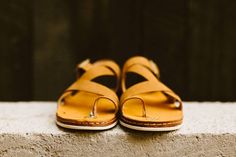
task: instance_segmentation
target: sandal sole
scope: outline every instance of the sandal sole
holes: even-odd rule
[[[180,129],[182,126],[182,124],[176,126],[168,127],[144,127],[132,125],[126,123],[120,120],[121,121],[119,121],[121,125],[125,127],[133,130],[144,131],[160,131],[158,132],[167,131],[172,131]]]
[[[107,130],[112,128],[116,126],[118,122],[119,121],[116,121],[113,123],[109,125],[105,126],[85,126],[71,125],[60,122],[56,120],[56,124],[61,127],[69,129],[78,130],[99,130],[97,131],[102,130]]]

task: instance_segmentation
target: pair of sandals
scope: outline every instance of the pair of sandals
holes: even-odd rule
[[[180,128],[183,120],[182,102],[179,96],[166,86],[159,80],[160,74],[157,65],[152,61],[140,56],[130,58],[126,61],[121,72],[118,65],[114,61],[108,60],[101,60],[91,64],[89,60],[84,61],[77,66],[78,75],[76,80],[61,96],[58,101],[58,107],[56,115],[56,123],[60,126],[65,128],[81,130],[104,130],[112,128],[117,124],[119,119],[121,125],[131,129],[143,131],[168,131],[175,130]],[[122,93],[120,99],[116,94],[120,88],[120,83]]]

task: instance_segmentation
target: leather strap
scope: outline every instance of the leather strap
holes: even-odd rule
[[[90,59],[87,59],[83,61],[78,64],[77,65],[76,72],[77,70],[77,78],[79,78],[81,74],[80,73],[80,69],[83,69],[81,70],[86,71],[92,67],[92,64],[90,63]]]
[[[90,59],[87,59],[83,61],[77,65],[77,71],[78,73],[79,69],[83,69],[86,72],[92,68],[92,67],[103,66],[107,67],[108,68],[115,74],[118,79],[120,78],[120,69],[118,65],[114,62],[110,60],[100,60],[92,64],[90,63]]]
[[[74,92],[83,91],[91,93],[97,94],[97,98],[96,98],[93,106],[92,113],[95,114],[96,112],[96,105],[98,100],[103,99],[107,99],[111,101],[114,104],[116,112],[118,112],[118,104],[119,100],[115,92],[109,88],[105,86],[95,82],[91,81],[93,79],[97,77],[107,75],[111,76],[115,76],[118,81],[120,74],[120,70],[118,65],[112,61],[107,60],[105,61],[100,61],[96,62],[92,65],[89,60],[86,60],[79,64],[78,64],[77,68],[81,68],[81,69],[85,70],[85,73],[76,80],[70,87],[66,89],[58,101],[58,104],[61,105],[65,98],[70,95],[74,93]]]
[[[124,103],[131,99],[141,99],[141,98],[137,96],[140,94],[152,92],[161,92],[168,96],[169,97],[171,101],[175,102],[175,101],[179,102],[179,104],[178,108],[182,109],[182,102],[179,96],[176,94],[169,88],[161,82],[160,81],[157,76],[159,76],[159,70],[157,70],[157,66],[154,65],[147,60],[142,57],[134,57],[136,58],[131,58],[125,65],[122,71],[122,87],[123,93],[121,97],[120,104],[121,102],[121,113],[123,108]],[[134,85],[126,89],[125,84],[126,77],[125,79],[125,77],[127,72],[131,72],[136,73],[142,76],[147,80],[142,82],[141,82]],[[144,107],[143,107],[145,111],[145,108],[144,101],[142,101]],[[145,116],[145,112],[144,110],[144,114]],[[156,77],[155,75],[156,72]]]
[[[149,81],[146,81],[139,83],[131,87],[122,94],[120,102],[121,102],[121,104],[127,100],[125,99],[130,99],[130,97],[136,96],[140,94],[152,92],[162,92],[168,96],[174,101],[176,101],[180,103],[180,106],[178,107],[182,108],[182,102],[179,96],[176,94],[170,89],[162,83],[160,81],[154,82]]]
[[[160,77],[160,72],[158,67],[152,60],[148,60],[147,58],[140,56],[137,56],[133,57],[127,60],[124,65],[122,71],[122,76],[121,80],[122,78],[121,86],[123,91],[127,90],[126,89],[125,80],[125,73],[127,73],[131,67],[135,66],[135,65],[137,66],[138,65],[144,68],[146,68],[158,78]],[[133,70],[137,72],[139,71]],[[144,76],[143,74],[142,76]]]
[[[104,66],[110,69],[115,73],[113,74],[116,74],[118,80],[120,77],[120,69],[118,65],[114,62],[110,60],[100,60],[96,62],[95,61],[94,66]]]

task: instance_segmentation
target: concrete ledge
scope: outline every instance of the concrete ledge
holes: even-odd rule
[[[21,102],[17,103],[0,103],[0,156],[88,156],[136,156],[160,156],[171,157],[176,156],[181,157],[188,156],[229,156],[236,157],[236,103],[204,103],[188,102],[184,103],[184,110],[185,114],[184,125],[180,130],[173,132],[158,133],[152,132],[137,132],[122,128],[118,126],[111,130],[99,132],[89,131],[71,131],[58,128],[54,123],[56,107],[56,103],[52,102]]]

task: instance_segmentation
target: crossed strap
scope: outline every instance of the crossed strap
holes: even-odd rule
[[[120,102],[121,104],[121,112],[123,112],[123,105],[129,100],[133,99],[137,99],[141,101],[143,105],[143,116],[146,117],[146,113],[145,104],[144,100],[140,97],[137,95],[141,94],[153,92],[160,92],[164,93],[168,97],[170,101],[175,102],[177,101],[179,104],[178,108],[182,109],[182,102],[179,96],[176,94],[158,79],[160,75],[159,70],[157,66],[154,62],[150,61],[143,57],[133,57],[125,63],[122,73],[122,89],[124,93],[122,94]],[[127,72],[132,72],[138,74],[142,76],[146,79],[146,81],[141,82],[134,85],[127,89],[126,90],[125,81],[125,77]]]
[[[107,99],[111,101],[114,105],[116,114],[118,111],[118,106],[119,100],[115,92],[111,89],[105,86],[100,84],[93,81],[92,80],[97,77],[102,76],[113,76],[117,78],[117,82],[119,82],[120,72],[118,65],[112,61],[108,60],[104,60],[98,61],[92,64],[91,64],[89,60],[88,59],[84,61],[77,65],[77,69],[83,69],[85,72],[80,76],[78,76],[77,80],[68,88],[67,88],[59,99],[58,102],[59,105],[62,105],[66,97],[72,95],[77,92],[79,91],[83,91],[95,94],[97,95],[97,97],[94,102],[93,107],[90,113],[90,116],[93,117],[96,115],[96,110],[97,102],[101,99]]]

